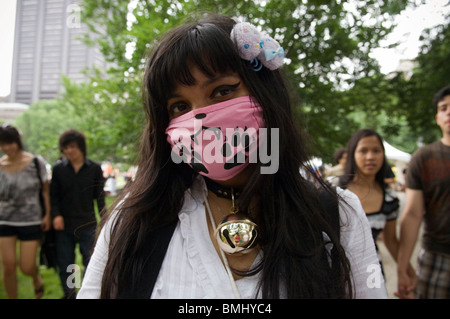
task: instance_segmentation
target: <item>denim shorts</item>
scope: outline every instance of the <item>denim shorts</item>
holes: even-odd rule
[[[16,226],[4,225],[0,225],[0,237],[6,237],[17,236],[18,239],[23,241],[40,240],[42,237],[43,233],[40,225],[24,226]]]

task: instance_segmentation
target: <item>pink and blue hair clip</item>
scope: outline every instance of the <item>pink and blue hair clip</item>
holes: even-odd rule
[[[275,39],[261,32],[259,32],[255,26],[247,22],[238,22],[233,28],[230,35],[232,39],[237,46],[241,58],[250,62],[251,65],[255,71],[259,71],[264,66],[271,70],[279,69],[282,66],[285,54],[283,49]]]

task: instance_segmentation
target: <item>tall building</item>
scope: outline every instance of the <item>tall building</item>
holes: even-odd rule
[[[41,100],[54,98],[62,91],[61,78],[62,74],[75,81],[87,80],[81,70],[94,65],[106,69],[106,64],[98,48],[85,45],[80,39],[81,35],[89,32],[87,26],[80,22],[81,8],[78,4],[80,0],[17,0],[15,33],[10,102],[29,104]]]

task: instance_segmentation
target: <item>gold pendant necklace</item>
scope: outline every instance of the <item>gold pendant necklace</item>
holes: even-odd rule
[[[234,192],[233,188],[231,188],[231,193],[232,205],[230,214],[225,217],[218,225],[214,232],[214,236],[218,243],[219,248],[228,254],[241,253],[246,253],[256,246],[256,241],[258,234],[258,228],[256,224],[250,220],[250,218],[244,214],[240,213],[238,208],[235,203]]]

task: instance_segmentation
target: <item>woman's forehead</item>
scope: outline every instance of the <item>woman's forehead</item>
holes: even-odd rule
[[[152,92],[164,99],[171,95],[175,87],[179,85],[189,86],[194,84],[196,80],[192,70],[197,69],[206,77],[213,78],[218,74],[237,70],[241,61],[236,48],[230,38],[227,39],[223,32],[216,28],[211,27],[202,29],[195,31],[202,36],[196,36],[191,32],[187,33],[184,37],[178,37],[176,41],[168,41],[163,47],[162,51],[151,67],[150,82],[150,87]]]

